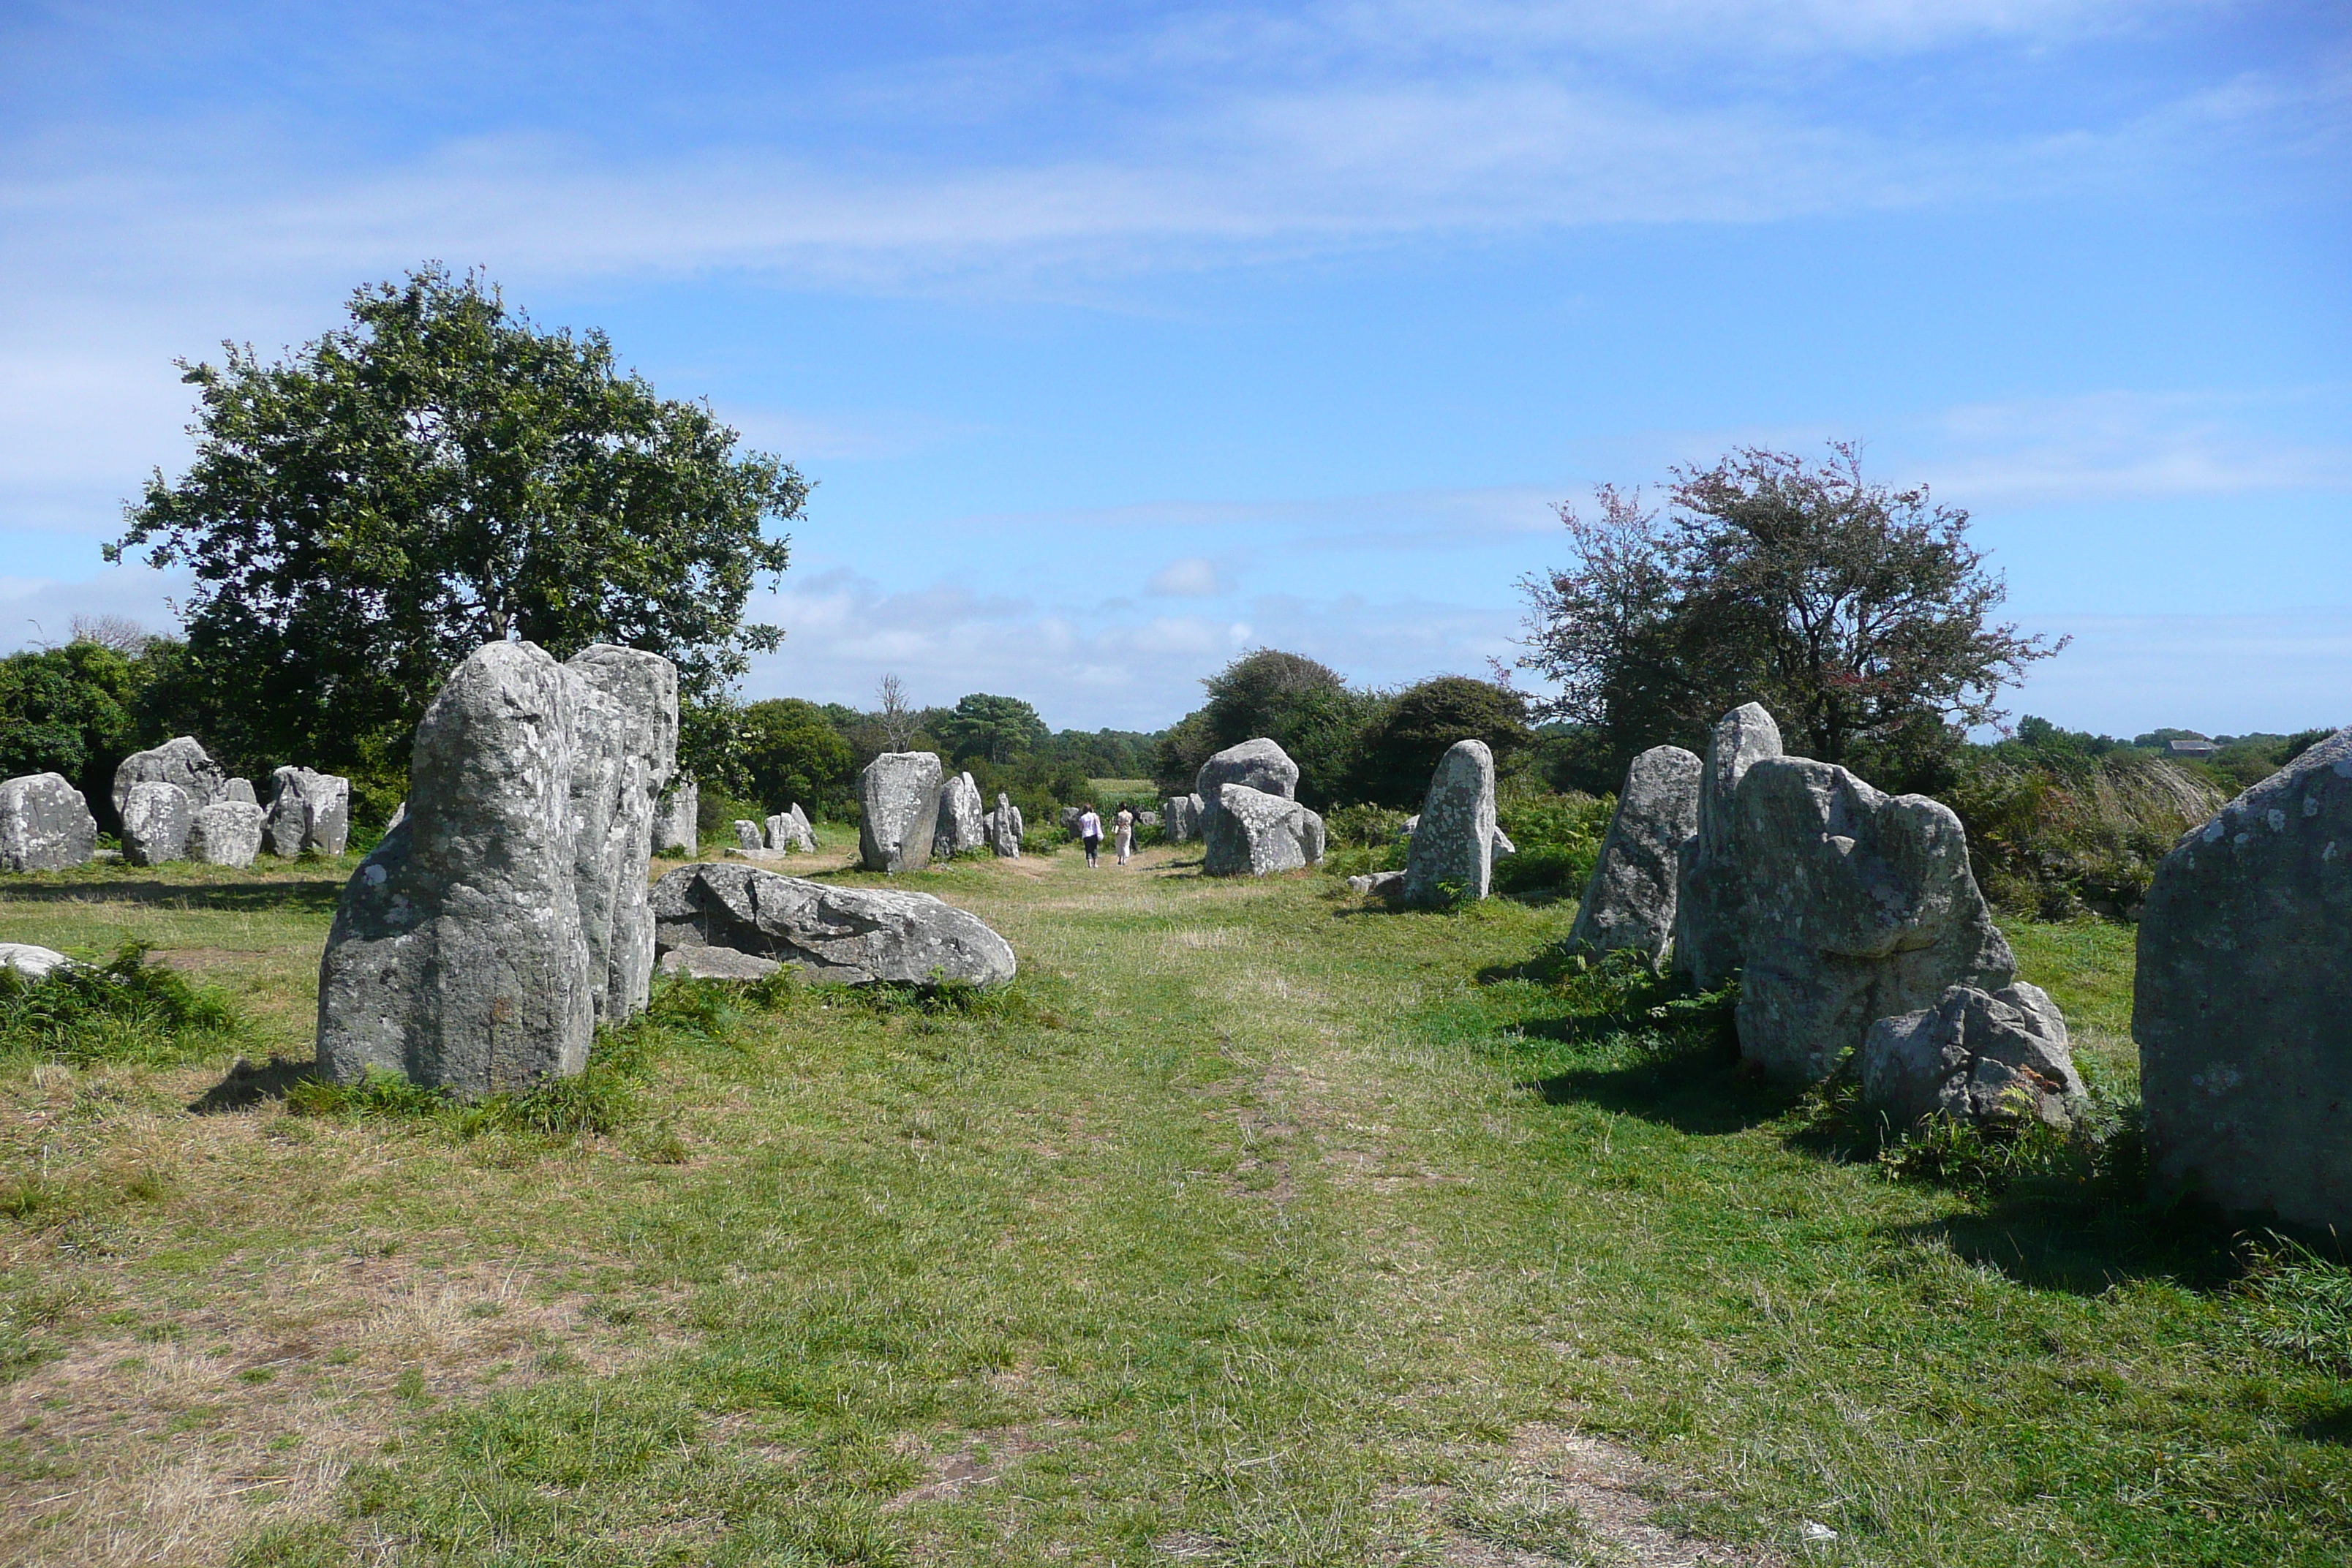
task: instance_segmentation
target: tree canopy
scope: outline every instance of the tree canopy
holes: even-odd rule
[[[847,802],[852,790],[851,747],[818,707],[803,700],[786,698],[752,702],[742,708],[737,728],[739,755],[755,797],[772,813],[782,812],[796,802],[821,815],[832,815]]]
[[[1760,700],[1777,715],[1795,749],[1832,763],[1924,743],[1999,718],[1998,695],[2032,662],[2062,648],[1990,620],[2006,588],[1967,540],[1967,512],[1933,504],[1926,487],[1898,491],[1864,479],[1856,447],[1833,443],[1830,458],[1815,465],[1791,455],[1746,447],[1706,469],[1675,469],[1667,516],[1642,510],[1639,496],[1603,487],[1593,520],[1561,508],[1574,556],[1570,566],[1522,583],[1530,605],[1526,667],[1559,683],[1560,694],[1539,704],[1545,714],[1596,727],[1621,758],[1660,742],[1700,742],[1712,719],[1743,700]]]
[[[1438,762],[1454,743],[1469,738],[1487,743],[1500,770],[1506,769],[1535,739],[1527,724],[1528,700],[1521,693],[1490,681],[1450,674],[1419,682],[1390,697],[1360,736],[1353,796],[1363,801],[1410,810],[1418,809]]]
[[[1024,700],[984,693],[971,693],[960,699],[951,712],[939,721],[940,736],[950,747],[952,760],[959,763],[977,760],[1004,766],[1045,742],[1049,731],[1034,707]]]
[[[247,765],[290,758],[319,765],[358,764],[390,738],[395,754],[449,668],[486,641],[527,637],[562,658],[598,640],[658,652],[675,660],[688,700],[713,700],[782,633],[741,618],[756,577],[785,570],[789,544],[768,527],[800,516],[807,483],[777,457],[736,450],[738,436],[700,404],[664,399],[638,374],[623,373],[604,333],[541,330],[481,279],[432,267],[352,295],[349,323],[274,363],[229,343],[222,364],[181,363],[184,381],[198,389],[195,459],[179,480],[152,478],[109,558],[142,546],[154,566],[187,566],[196,581],[184,607],[194,689],[219,693],[205,739]]]

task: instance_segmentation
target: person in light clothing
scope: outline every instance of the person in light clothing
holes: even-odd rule
[[[1085,852],[1087,865],[1091,868],[1098,866],[1098,857],[1103,830],[1102,821],[1092,805],[1087,805],[1078,820],[1078,828]]]
[[[1123,804],[1115,817],[1115,837],[1117,863],[1123,867],[1129,862],[1132,848],[1132,839],[1135,817],[1130,808]]]

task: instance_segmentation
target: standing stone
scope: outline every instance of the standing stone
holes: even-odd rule
[[[1059,813],[1059,825],[1064,833],[1073,838],[1078,837],[1080,823],[1084,814],[1084,808],[1077,805],[1063,805]]]
[[[1406,902],[1429,903],[1440,900],[1449,884],[1464,900],[1484,900],[1490,892],[1494,837],[1496,830],[1494,764],[1491,751],[1484,742],[1467,738],[1450,746],[1434,771],[1411,840],[1404,888]]]
[[[689,778],[675,780],[656,808],[655,848],[657,853],[693,856],[698,849],[699,792],[698,781]]]
[[[1263,876],[1304,868],[1320,858],[1323,829],[1319,816],[1290,799],[1240,784],[1230,784],[1220,786],[1217,837],[1210,841],[1210,860],[1203,874]]]
[[[939,757],[929,752],[882,752],[860,774],[860,860],[866,868],[893,874],[923,869],[929,863],[936,828],[942,769]]]
[[[2352,1233],[2352,727],[2318,743],[2229,804],[2210,823],[2184,837],[2158,866],[2138,926],[2133,1035],[2140,1047],[2141,1080],[2155,1178],[2162,1194],[2193,1194],[2228,1211]]]
[[[1260,737],[1214,753],[1198,771],[1195,792],[1201,800],[1200,830],[1204,845],[1203,875],[1215,876],[1251,874],[1255,857],[1252,845],[1243,827],[1229,822],[1220,792],[1226,784],[1235,784],[1285,800],[1295,800],[1299,770],[1276,742]]]
[[[655,811],[675,771],[678,710],[676,666],[662,655],[598,643],[575,655],[564,667],[578,683],[571,801],[577,900],[596,1015],[615,1026],[646,1005],[655,959],[653,923],[647,902]]]
[[[227,780],[224,788],[223,799],[251,805],[259,805],[255,787],[249,779],[239,777],[232,777]]]
[[[735,819],[731,826],[738,840],[738,847],[746,854],[758,853],[765,848],[764,831],[761,823],[746,819]]]
[[[196,811],[191,819],[186,846],[187,858],[195,863],[240,868],[251,866],[262,845],[265,817],[260,806],[252,804],[223,800]]]
[[[2014,978],[2015,960],[1973,880],[1963,827],[1948,807],[1920,795],[1888,797],[1840,766],[1798,758],[1764,758],[1750,765],[1735,795],[1731,849],[1747,883],[1740,941],[1745,963],[1737,1016],[1742,1058],[1778,1077],[1817,1080],[1830,1074],[1879,1019],[1931,1007],[1955,984],[1998,993]]]
[[[814,854],[817,847],[809,816],[800,804],[794,803],[786,812],[768,819],[769,848],[779,852],[791,851]]]
[[[2074,1063],[2063,1017],[2055,1004],[2039,988],[2021,981],[1994,994],[1964,985],[1948,988],[1931,1008],[1879,1019],[1870,1028],[1858,1058],[1864,1098],[1900,1131],[1933,1116],[1979,1126],[2032,1120],[2061,1128],[2070,1126],[2087,1095]]]
[[[15,777],[0,784],[0,869],[16,872],[65,868],[89,863],[95,852],[97,825],[81,793],[59,773],[45,773]]]
[[[152,749],[131,754],[118,766],[112,788],[112,802],[118,816],[126,804],[131,789],[139,783],[155,781],[175,784],[186,792],[197,811],[226,797],[227,774],[193,737],[181,736]]]
[[[988,841],[997,857],[1004,858],[1020,858],[1024,826],[1019,810],[1011,801],[1007,794],[1000,791],[995,808],[986,819],[985,826]]]
[[[152,779],[133,784],[121,811],[123,859],[129,864],[144,868],[186,858],[195,808],[186,791],[175,784]]]
[[[1713,990],[1738,970],[1745,891],[1743,871],[1731,845],[1736,794],[1748,769],[1759,760],[1781,756],[1782,743],[1777,723],[1759,703],[1749,702],[1723,716],[1712,731],[1700,783],[1696,828],[1678,851],[1678,883],[1673,938],[1674,967],[1703,990]]]
[[[1570,948],[1601,952],[1630,949],[1639,951],[1656,967],[1674,942],[1681,847],[1696,832],[1703,763],[1696,755],[1678,747],[1661,745],[1633,758],[1569,938]]]
[[[983,801],[969,772],[947,778],[941,786],[932,853],[934,858],[945,859],[982,847],[984,840]]]
[[[1169,797],[1163,801],[1162,818],[1166,841],[1171,844],[1197,842],[1201,837],[1202,800],[1197,794]]]
[[[534,644],[497,642],[480,648],[452,673],[417,727],[406,818],[366,858],[344,890],[320,968],[319,1063],[336,1081],[356,1082],[371,1067],[469,1095],[525,1089],[547,1076],[577,1074],[586,1062],[604,973],[591,974],[581,921],[572,830],[572,790],[580,681]]]
[[[983,985],[1009,983],[1018,968],[1013,948],[977,917],[928,894],[896,889],[839,888],[735,863],[687,866],[666,875],[652,893],[665,970],[743,973],[738,965],[696,963],[693,958],[714,948],[797,966],[814,980],[853,984],[881,983],[922,986],[951,980]]]
[[[297,766],[284,766],[275,770],[273,800],[267,817],[267,836],[271,851],[279,858],[296,858],[307,849],[328,855],[341,854],[348,843],[350,820],[350,786],[348,779]]]

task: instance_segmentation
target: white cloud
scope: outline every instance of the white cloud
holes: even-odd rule
[[[1226,590],[1216,563],[1201,557],[1189,557],[1171,562],[1151,576],[1147,590],[1156,595],[1203,597],[1214,596]]]

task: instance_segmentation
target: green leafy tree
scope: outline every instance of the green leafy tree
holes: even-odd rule
[[[824,815],[838,815],[849,799],[853,781],[851,747],[814,704],[790,698],[756,701],[742,708],[738,731],[740,758],[755,797],[772,813],[783,811],[796,802]]]
[[[937,731],[950,749],[951,760],[959,763],[982,760],[1003,767],[1035,749],[1047,738],[1048,731],[1034,707],[1020,699],[974,692],[960,699],[952,710],[938,721]]]
[[[677,661],[688,700],[712,701],[782,633],[741,619],[758,575],[785,570],[789,546],[767,528],[799,516],[808,487],[793,467],[768,454],[737,452],[737,435],[700,404],[662,399],[642,377],[622,372],[603,333],[541,330],[475,274],[459,279],[437,266],[352,294],[349,323],[276,363],[230,343],[223,364],[181,363],[184,380],[198,389],[195,459],[182,479],[150,480],[109,558],[142,546],[153,565],[188,567],[195,582],[185,605],[189,689],[212,695],[211,741],[248,767],[290,757],[325,766],[404,754],[407,735],[450,668],[484,642],[527,637],[562,658],[598,640],[658,652]]]
[[[1547,715],[1595,726],[1621,759],[1648,744],[1699,742],[1716,716],[1744,700],[1760,700],[1777,715],[1795,751],[1844,763],[1949,743],[1962,731],[2000,719],[1997,696],[2032,663],[2063,648],[1990,620],[2006,590],[1967,539],[1967,512],[1933,504],[1925,487],[1898,492],[1864,479],[1856,447],[1833,443],[1830,459],[1814,465],[1790,455],[1745,447],[1706,470],[1676,469],[1666,517],[1642,510],[1638,497],[1603,488],[1599,517],[1588,521],[1563,507],[1575,560],[1566,568],[1524,583],[1531,605],[1525,667],[1559,683],[1559,696],[1540,705]]]
[[[141,660],[100,642],[78,639],[60,647],[16,653],[0,658],[0,778],[54,771],[73,782],[102,820],[111,819],[111,776],[123,757],[140,747],[138,715],[141,693],[150,673]]]
[[[1496,683],[1459,676],[1440,676],[1408,688],[1389,700],[1363,731],[1359,746],[1352,792],[1360,800],[1408,810],[1417,809],[1436,764],[1451,746],[1465,739],[1483,740],[1494,752],[1498,769],[1507,769],[1534,741],[1527,721],[1528,700],[1523,694]]]
[[[1338,799],[1355,763],[1360,733],[1381,707],[1380,698],[1351,689],[1337,672],[1311,658],[1280,650],[1258,648],[1203,681],[1207,703],[1161,737],[1153,773],[1165,787],[1189,789],[1201,763],[1216,751],[1258,736],[1276,741],[1300,767],[1299,799],[1318,810]]]

